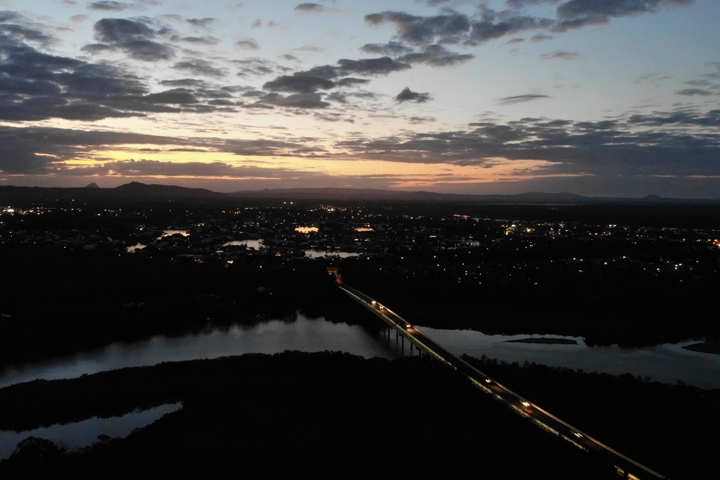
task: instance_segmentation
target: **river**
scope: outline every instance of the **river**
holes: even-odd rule
[[[309,352],[342,351],[367,358],[378,357],[391,359],[404,355],[417,354],[402,337],[386,331],[379,333],[362,326],[328,322],[323,318],[309,318],[299,313],[294,318],[269,320],[252,326],[238,325],[222,328],[211,328],[191,335],[170,337],[158,336],[137,343],[115,343],[103,348],[48,361],[18,364],[0,370],[0,388],[37,379],[75,378],[82,375],[127,367],[152,365],[163,362],[210,358],[251,353],[278,353],[288,350]],[[466,354],[475,357],[485,356],[507,362],[527,362],[617,375],[625,373],[670,384],[681,382],[707,389],[720,388],[720,355],[695,352],[682,347],[696,342],[692,341],[641,348],[589,347],[576,337],[513,335],[490,335],[468,330],[444,330],[418,326],[420,330],[446,349],[458,355]],[[181,407],[176,404],[159,407],[150,411],[132,413],[118,419],[90,419],[76,424],[60,425],[33,432],[18,432],[0,431],[0,460],[7,458],[19,441],[30,435],[41,436],[73,448],[86,445],[97,439],[97,435],[123,436],[138,426],[150,423],[163,414]],[[532,339],[557,339],[558,343],[530,343],[525,340]]]

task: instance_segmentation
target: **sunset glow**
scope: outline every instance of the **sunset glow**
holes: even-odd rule
[[[106,189],[133,181],[200,187],[218,191],[298,187],[342,187],[470,193],[570,192],[585,195],[640,197],[653,194],[681,198],[720,198],[720,57],[715,49],[702,47],[719,43],[720,2],[709,0],[621,0],[603,3],[568,0],[321,1],[317,3],[244,1],[170,2],[140,0],[79,2],[0,0],[0,185],[83,187],[91,182]]]

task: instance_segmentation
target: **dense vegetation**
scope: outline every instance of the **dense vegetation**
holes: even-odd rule
[[[113,371],[68,380],[36,381],[0,389],[0,429],[26,429],[81,420],[92,416],[107,417],[170,402],[182,402],[183,408],[122,439],[112,439],[71,453],[45,440],[31,437],[21,443],[13,456],[0,463],[0,478],[9,479],[50,475],[54,478],[124,478],[137,472],[157,469],[165,474],[196,473],[239,476],[255,470],[278,474],[353,475],[421,474],[434,471],[453,478],[470,470],[496,478],[501,473],[509,478],[568,479],[617,479],[613,469],[568,443],[532,425],[475,388],[464,378],[428,357],[408,357],[395,360],[367,359],[346,354],[287,352],[273,355],[254,354],[210,360],[189,361]],[[616,377],[529,365],[510,365],[486,359],[465,359],[604,442],[671,478],[716,479],[720,471],[713,434],[720,426],[720,392],[652,383],[628,376]]]

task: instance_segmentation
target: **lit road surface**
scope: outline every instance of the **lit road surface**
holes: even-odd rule
[[[473,384],[539,427],[556,435],[564,438],[583,450],[599,456],[610,465],[614,466],[620,476],[632,479],[667,479],[664,476],[634,461],[558,418],[507,388],[434,342],[415,327],[386,306],[357,290],[339,282],[339,287],[351,297],[367,308],[406,338],[421,350],[468,377]]]

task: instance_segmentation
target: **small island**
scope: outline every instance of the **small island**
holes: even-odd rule
[[[564,338],[522,338],[524,339],[506,340],[505,343],[526,343],[549,344],[572,344],[577,345],[578,341]]]

